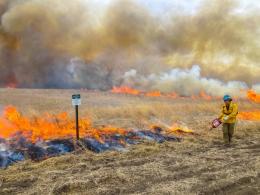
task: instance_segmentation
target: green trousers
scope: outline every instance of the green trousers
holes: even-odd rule
[[[223,136],[224,142],[225,144],[229,144],[231,143],[234,132],[235,127],[235,123],[223,123],[223,127],[222,128],[223,132]]]

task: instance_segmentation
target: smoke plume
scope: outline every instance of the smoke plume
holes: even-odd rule
[[[103,9],[98,9],[88,0],[75,0],[71,1],[63,0],[0,0],[0,87],[11,86],[33,88],[80,88],[108,90],[114,86],[127,85],[145,90],[158,89],[162,91],[175,91],[185,95],[195,94],[203,90],[212,95],[219,95],[225,92],[236,94],[242,89],[251,88],[259,89],[260,81],[260,56],[259,52],[260,46],[259,11],[254,9],[254,6],[242,7],[239,0],[202,0],[195,12],[190,13],[173,10],[171,12],[156,14],[137,0],[113,0]]]

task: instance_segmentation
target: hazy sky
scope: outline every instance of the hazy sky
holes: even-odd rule
[[[153,11],[153,13],[158,14],[166,13],[172,11],[172,10],[190,13],[192,14],[192,13],[196,12],[196,10],[200,5],[203,0],[133,0],[143,5],[147,8]],[[260,1],[258,0],[234,0],[237,2],[241,5],[241,11],[255,9],[260,9]],[[108,4],[116,0],[93,0],[91,1],[95,7],[100,7],[98,8],[103,9],[107,7]],[[224,2],[225,4],[225,0],[220,0]]]

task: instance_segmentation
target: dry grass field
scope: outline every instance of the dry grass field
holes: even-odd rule
[[[82,93],[82,104],[80,108],[80,116],[89,116],[95,126],[110,125],[119,127],[144,129],[155,124],[164,128],[164,125],[170,125],[176,122],[184,125],[195,131],[196,135],[185,135],[183,142],[167,142],[160,144],[152,142],[147,142],[129,147],[127,152],[110,151],[98,154],[88,151],[77,151],[63,156],[50,158],[41,162],[32,162],[28,160],[0,170],[0,194],[260,194],[260,122],[246,121],[239,120],[236,129],[233,143],[231,147],[223,147],[221,128],[209,131],[210,121],[218,115],[222,101],[214,101],[133,96],[129,95],[112,94],[108,92],[94,92],[70,90],[47,90],[13,89],[0,89],[0,110],[7,105],[14,105],[26,116],[37,116],[47,112],[51,113],[68,112],[70,116],[74,118],[74,109],[71,105],[71,94],[78,92]],[[247,101],[239,101],[239,110],[244,111],[260,109],[260,105]]]

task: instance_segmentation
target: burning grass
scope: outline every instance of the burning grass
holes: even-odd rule
[[[218,115],[222,102],[217,100],[207,101],[199,99],[174,99],[162,97],[143,97],[121,94],[81,91],[83,104],[80,108],[80,116],[87,116],[91,122],[89,127],[98,129],[107,126],[123,129],[155,129],[159,127],[164,129],[166,134],[177,133],[179,127],[188,132],[191,128],[195,134],[178,134],[184,137],[183,142],[165,142],[161,144],[144,139],[141,144],[128,146],[128,152],[120,151],[108,151],[97,154],[84,149],[76,150],[66,155],[51,158],[37,163],[27,160],[9,167],[5,170],[0,170],[0,194],[115,194],[199,194],[238,194],[260,194],[260,176],[260,162],[259,155],[260,125],[258,121],[246,120],[239,120],[237,126],[232,147],[226,149],[222,143],[222,134],[220,129],[209,131],[210,121]],[[6,105],[12,104],[21,111],[18,116],[28,118],[31,126],[37,118],[46,116],[42,114],[47,112],[53,117],[59,118],[59,112],[67,112],[68,121],[74,117],[74,111],[70,104],[70,98],[73,90],[22,90],[2,89],[0,95],[0,101],[3,111]],[[260,105],[244,100],[238,100],[240,113],[253,111]]]
[[[82,117],[79,121],[80,134],[81,139],[75,145],[72,141],[75,133],[75,122],[70,118],[66,112],[54,115],[54,114],[45,113],[44,115],[31,118],[23,116],[15,107],[11,106],[4,107],[3,115],[0,119],[0,144],[1,148],[0,155],[0,167],[6,167],[14,163],[28,159],[25,157],[29,156],[31,160],[37,161],[74,151],[79,147],[84,147],[95,152],[102,152],[108,150],[124,150],[124,148],[131,144],[136,144],[145,139],[161,143],[167,141],[180,141],[182,140],[174,135],[179,134],[184,134],[194,133],[190,129],[178,127],[167,127],[167,130],[170,130],[171,135],[168,133],[162,135],[163,129],[157,126],[147,130],[139,129],[126,129],[109,126],[104,126],[97,128],[93,127],[92,123],[88,118]]]
[[[254,111],[246,112],[240,112],[238,117],[243,120],[251,120],[260,121],[260,111],[258,110]]]
[[[65,138],[74,136],[75,132],[75,124],[74,120],[70,119],[66,112],[61,113],[52,115],[48,113],[46,113],[42,116],[32,118],[28,118],[22,115],[15,107],[11,106],[7,106],[4,110],[3,117],[0,118],[0,125],[1,137],[6,139],[10,138],[16,134],[20,134],[25,138],[35,142],[39,139],[40,140],[49,140],[61,138]],[[113,127],[104,127],[97,129],[92,126],[91,121],[87,118],[82,117],[79,122],[81,130],[79,136],[84,137],[88,136],[100,140],[103,135],[126,134],[127,130]]]
[[[260,94],[255,93],[253,90],[249,90],[247,93],[248,98],[252,101],[259,103],[260,103]]]

